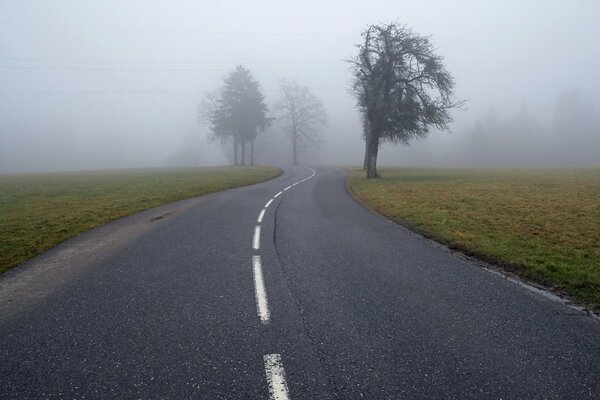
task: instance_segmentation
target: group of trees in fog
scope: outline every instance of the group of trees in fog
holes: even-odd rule
[[[239,66],[224,79],[223,87],[216,93],[210,93],[206,95],[199,109],[199,115],[201,122],[208,123],[214,137],[224,142],[230,141],[233,146],[233,163],[246,165],[246,146],[250,145],[250,164],[254,166],[254,146],[256,137],[277,119],[283,122],[283,128],[287,133],[292,144],[292,160],[294,165],[298,163],[299,147],[304,144],[319,142],[318,132],[320,127],[326,124],[327,120],[324,109],[319,99],[309,91],[308,87],[300,85],[296,82],[280,81],[280,96],[275,108],[276,112],[275,116],[269,116],[269,109],[265,103],[265,98],[261,90],[259,82],[253,78],[251,72],[242,66]]]
[[[380,146],[385,142],[407,144],[412,140],[426,137],[432,129],[446,130],[452,121],[451,110],[461,107],[462,102],[455,99],[453,78],[446,68],[443,58],[437,54],[429,38],[414,32],[406,26],[391,23],[384,25],[372,25],[362,32],[362,40],[357,46],[357,54],[348,60],[352,74],[351,91],[356,99],[363,126],[364,152],[363,166],[369,179],[377,177],[377,159]],[[302,149],[318,147],[321,142],[319,131],[328,121],[321,101],[305,86],[293,81],[280,81],[278,99],[274,102],[273,113],[267,106],[259,82],[255,80],[249,70],[239,66],[225,78],[220,91],[206,96],[199,110],[201,120],[210,126],[213,137],[233,146],[233,163],[247,164],[247,146],[250,151],[249,163],[254,164],[255,142],[263,149],[263,154],[281,153],[283,145],[281,138],[285,137],[291,149],[287,160],[297,165]],[[477,121],[468,134],[455,141],[454,151],[465,164],[496,163],[536,164],[546,162],[566,164],[596,162],[600,128],[600,119],[595,114],[592,103],[584,98],[578,91],[562,91],[555,106],[551,126],[543,125],[523,107],[513,116],[501,120],[493,110],[485,119]]]
[[[371,25],[362,34],[363,42],[357,46],[359,54],[349,60],[354,77],[352,89],[364,122],[365,155],[364,164],[368,178],[377,177],[377,157],[380,144],[387,141],[406,144],[412,139],[426,136],[432,127],[446,130],[451,121],[450,110],[460,105],[453,97],[454,80],[446,69],[442,58],[435,53],[429,38],[415,33],[405,26],[392,23],[387,25]],[[250,164],[254,164],[254,143],[259,133],[263,131],[277,118],[284,123],[284,129],[292,142],[292,163],[297,165],[299,148],[308,143],[319,143],[318,129],[327,122],[324,109],[319,99],[311,93],[307,87],[294,82],[284,81],[280,82],[280,97],[275,108],[277,116],[269,116],[260,85],[244,67],[238,66],[224,81],[224,85],[217,94],[207,94],[200,109],[201,120],[208,123],[214,137],[233,144],[233,162],[238,165],[238,149],[241,149],[241,164],[246,164],[246,145],[250,144]]]
[[[208,94],[204,100],[200,111],[202,119],[209,122],[210,128],[215,137],[224,141],[231,140],[233,145],[234,163],[238,165],[238,154],[241,149],[241,164],[246,165],[246,146],[250,144],[250,164],[254,164],[254,142],[259,132],[265,129],[271,122],[266,114],[268,109],[264,102],[264,97],[261,92],[259,83],[254,79],[249,71],[239,65],[230,75],[225,78],[223,87],[218,94]]]

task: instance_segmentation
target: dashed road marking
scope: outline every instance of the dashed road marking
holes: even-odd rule
[[[260,247],[260,235],[261,229],[260,225],[255,226],[255,227],[253,239],[253,248],[254,250],[258,250]]]
[[[289,392],[281,359],[281,355],[277,354],[266,354],[264,358],[265,369],[268,386],[270,400],[290,400]],[[253,275],[258,316],[263,324],[268,324],[270,320],[270,311],[268,305],[266,290],[264,282],[262,267],[262,263],[260,255],[252,255]],[[313,172],[312,175],[299,181],[295,182],[273,196],[265,205],[259,214],[255,228],[252,242],[253,250],[260,250],[260,244],[261,224],[267,209],[277,197],[291,188],[312,178],[317,172],[313,169],[309,168]]]
[[[268,354],[264,355],[264,359],[267,383],[268,383],[269,395],[269,400],[289,400],[289,391],[285,377],[285,372],[281,360],[281,356],[278,354]]]
[[[255,290],[255,295],[257,306],[257,312],[260,319],[263,324],[268,324],[270,320],[270,313],[267,298],[266,291],[263,278],[261,257],[256,255],[252,257],[253,271],[254,282]]]

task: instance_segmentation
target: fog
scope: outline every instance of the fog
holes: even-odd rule
[[[369,24],[399,21],[419,33],[430,35],[456,81],[456,98],[466,100],[466,110],[456,110],[450,132],[432,132],[429,137],[408,146],[383,145],[379,165],[600,165],[599,80],[596,75],[600,68],[600,2],[592,1],[326,1],[140,1],[108,0],[100,2],[60,1],[0,1],[0,173],[116,168],[215,165],[230,162],[229,147],[210,140],[209,128],[198,122],[197,109],[205,92],[219,89],[225,76],[239,64],[249,69],[260,83],[271,111],[278,97],[278,81],[289,78],[305,85],[322,100],[330,123],[321,131],[323,143],[319,149],[309,148],[299,158],[304,164],[357,165],[362,164],[362,129],[354,98],[348,93],[351,75],[344,60],[355,54],[361,31]],[[256,140],[256,160],[260,163],[290,163],[290,147],[281,127],[276,123]]]

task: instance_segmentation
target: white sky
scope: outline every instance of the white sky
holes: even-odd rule
[[[216,89],[227,73],[240,63],[250,69],[262,85],[269,104],[276,102],[278,78],[291,78],[309,86],[322,100],[331,120],[325,135],[327,142],[320,157],[332,164],[361,163],[360,125],[348,89],[351,78],[343,59],[353,55],[361,33],[367,24],[400,21],[422,34],[429,34],[456,79],[457,97],[468,100],[468,111],[457,111],[453,130],[458,134],[493,107],[501,114],[512,114],[524,104],[543,117],[551,111],[559,91],[573,87],[591,96],[600,91],[600,81],[595,75],[600,69],[600,1],[330,1],[114,1],[0,1],[0,172],[140,166],[159,166],[204,129],[196,122],[196,109],[204,91]],[[223,158],[200,140],[202,161],[209,163],[225,162]],[[453,138],[436,134],[429,142],[442,145]]]

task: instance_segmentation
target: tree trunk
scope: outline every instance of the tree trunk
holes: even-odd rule
[[[369,156],[368,158],[369,150],[368,152],[369,146],[369,138],[367,135],[365,138],[365,146],[364,155],[363,166],[363,170],[367,170],[368,168],[368,164]]]
[[[368,143],[367,148],[368,155],[367,166],[367,179],[374,178],[378,177],[377,168],[377,161],[379,142],[379,137],[378,133],[374,132],[370,132],[367,142]]]
[[[245,156],[245,142],[242,142],[241,145],[241,165],[246,165]]]
[[[367,170],[368,166],[368,162],[369,134],[369,127],[368,120],[366,116],[364,116],[363,119],[363,125],[365,145],[364,155],[363,166],[363,170]]]
[[[293,154],[293,165],[297,165],[298,164],[297,157],[297,135],[295,131],[292,136]]]
[[[238,165],[238,153],[237,151],[238,147],[238,143],[237,136],[234,135],[233,143],[234,155],[234,165]]]
[[[254,141],[253,139],[250,143],[250,152],[251,150],[250,157],[250,165],[254,166]]]

